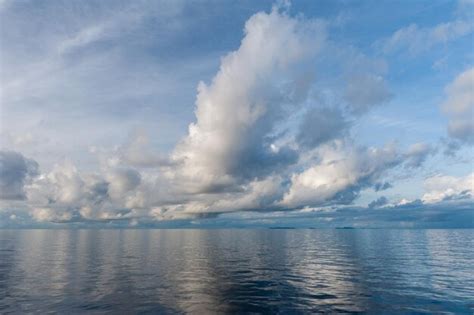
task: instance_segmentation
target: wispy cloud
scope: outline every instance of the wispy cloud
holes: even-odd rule
[[[383,51],[388,54],[406,50],[409,54],[414,55],[428,51],[437,45],[445,44],[471,34],[474,30],[474,25],[469,19],[460,19],[444,23],[443,23],[430,27],[419,27],[416,23],[402,28],[393,33],[391,37],[376,44],[381,46]]]

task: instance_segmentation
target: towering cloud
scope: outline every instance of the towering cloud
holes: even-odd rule
[[[214,192],[227,189],[237,183],[269,174],[272,170],[295,162],[297,157],[291,148],[285,147],[272,151],[272,133],[277,123],[304,100],[309,86],[301,81],[312,66],[307,62],[311,61],[321,46],[324,39],[324,30],[321,23],[292,18],[274,8],[269,14],[263,13],[256,14],[247,21],[245,27],[245,35],[239,48],[222,59],[220,69],[209,86],[200,82],[196,104],[196,122],[190,125],[188,135],[176,149],[173,158],[182,164],[179,175],[191,192]]]

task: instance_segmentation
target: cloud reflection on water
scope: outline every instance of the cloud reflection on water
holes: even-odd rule
[[[0,230],[0,312],[52,311],[65,312],[93,311],[100,313],[109,311],[179,313],[306,312],[365,311],[369,310],[402,311],[469,311],[469,300],[474,294],[474,274],[469,264],[474,258],[472,230]]]

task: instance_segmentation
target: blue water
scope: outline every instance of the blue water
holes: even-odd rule
[[[474,310],[474,230],[0,230],[0,314],[57,312],[66,314],[81,313],[187,313],[202,314],[225,313],[305,313],[328,312],[415,313],[461,313],[472,314]]]

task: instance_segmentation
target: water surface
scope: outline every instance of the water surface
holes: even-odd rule
[[[74,313],[196,313],[201,314],[224,313],[278,313],[361,312],[474,313],[474,230],[0,230],[0,314],[29,312],[43,314],[47,312]]]

